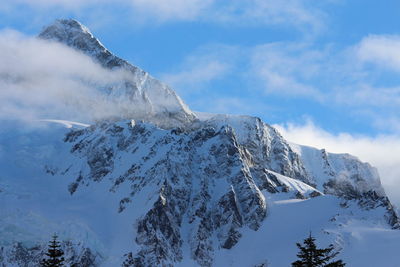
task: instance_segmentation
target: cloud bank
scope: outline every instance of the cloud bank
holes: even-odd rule
[[[91,122],[98,119],[117,116],[133,110],[131,101],[122,95],[118,97],[108,97],[111,88],[117,88],[121,82],[130,80],[130,74],[122,70],[113,71],[105,69],[95,62],[91,58],[63,45],[25,36],[15,31],[2,31],[0,37],[0,119],[16,120],[29,122],[40,119],[63,119],[76,120],[84,122]]]

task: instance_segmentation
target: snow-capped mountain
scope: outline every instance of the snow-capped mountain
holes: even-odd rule
[[[376,169],[350,155],[329,153],[324,150],[288,143],[274,128],[254,117],[196,113],[191,111],[169,87],[151,77],[145,72],[112,54],[79,22],[72,20],[59,20],[44,29],[39,38],[60,42],[91,57],[105,68],[127,70],[131,76],[106,92],[110,97],[123,96],[132,100],[132,112],[120,117],[101,121],[88,125],[59,120],[37,122],[48,126],[43,128],[17,130],[6,125],[0,132],[0,204],[0,263],[4,266],[36,266],[41,258],[52,233],[59,233],[68,265],[79,266],[289,266],[296,256],[295,242],[300,242],[311,230],[322,245],[333,243],[348,266],[398,266],[400,256],[395,251],[400,240],[400,223],[398,215],[384,192]]]
[[[126,72],[125,78],[110,88],[103,88],[108,97],[117,101],[121,98],[128,99],[131,103],[132,109],[126,111],[125,116],[139,118],[165,127],[179,123],[184,124],[189,123],[195,119],[195,115],[186,105],[176,93],[166,85],[150,76],[148,73],[120,58],[113,54],[103,46],[97,38],[96,39],[87,28],[77,21],[73,20],[57,20],[55,23],[43,29],[39,36],[40,39],[59,42],[86,54],[106,69],[114,70],[118,70]]]

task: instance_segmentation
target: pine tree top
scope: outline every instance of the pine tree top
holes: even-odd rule
[[[315,239],[310,232],[309,238],[304,239],[303,244],[297,243],[296,244],[300,251],[297,254],[298,260],[292,263],[292,266],[297,267],[340,267],[345,266],[342,260],[333,261],[329,263],[332,259],[338,255],[338,252],[334,252],[334,248],[332,244],[325,248],[319,249],[315,243]]]
[[[61,250],[61,246],[59,241],[57,241],[58,235],[54,234],[51,241],[50,241],[48,246],[49,246],[48,250],[45,254],[47,257],[47,259],[42,259],[41,264],[41,266],[46,267],[59,267],[63,266],[64,259],[63,254],[64,256],[64,252]]]

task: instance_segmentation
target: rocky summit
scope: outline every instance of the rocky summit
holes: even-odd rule
[[[348,154],[334,154],[310,147],[289,143],[274,128],[255,117],[192,112],[173,90],[141,69],[114,55],[101,44],[85,26],[74,20],[58,20],[41,32],[37,37],[48,42],[58,42],[91,58],[105,69],[126,71],[126,79],[104,91],[105,97],[123,97],[132,101],[132,109],[121,116],[94,121],[89,125],[63,121],[69,128],[62,127],[55,121],[41,122],[47,126],[24,132],[10,127],[0,131],[1,148],[0,165],[0,266],[38,266],[46,251],[47,243],[54,232],[59,235],[66,263],[70,266],[287,266],[296,259],[296,244],[312,231],[321,244],[334,244],[335,249],[349,266],[377,266],[389,258],[398,263],[400,258],[394,249],[400,241],[400,223],[398,215],[385,193],[376,169]]]

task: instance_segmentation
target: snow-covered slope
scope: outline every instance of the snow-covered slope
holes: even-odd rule
[[[400,242],[399,218],[381,186],[376,169],[352,156],[332,154],[325,151],[289,143],[273,128],[255,117],[193,113],[182,102],[173,91],[144,72],[111,54],[84,26],[73,20],[59,20],[41,33],[41,38],[62,42],[92,57],[106,68],[128,70],[134,77],[129,86],[112,88],[127,97],[132,97],[132,116],[100,121],[91,125],[61,120],[44,120],[37,122],[37,127],[16,127],[11,122],[0,129],[0,261],[3,266],[36,266],[43,255],[47,242],[55,231],[59,234],[68,264],[78,266],[265,266],[289,266],[296,256],[296,244],[312,231],[322,245],[333,243],[348,266],[396,266],[400,261],[395,244]],[[152,93],[166,92],[154,101]],[[170,104],[171,96],[174,101],[172,107],[163,103],[163,99]],[[135,108],[146,112],[136,113]]]
[[[400,223],[395,210],[385,193],[380,181],[379,175],[376,169],[367,163],[363,163],[355,157],[348,154],[339,154],[329,153],[324,149],[319,150],[311,147],[296,145],[291,146],[301,156],[303,164],[307,172],[317,183],[316,189],[322,190],[327,194],[331,194],[347,200],[356,200],[362,208],[372,209],[378,206],[386,207],[387,211],[386,217],[388,221],[393,228],[400,229]]]

